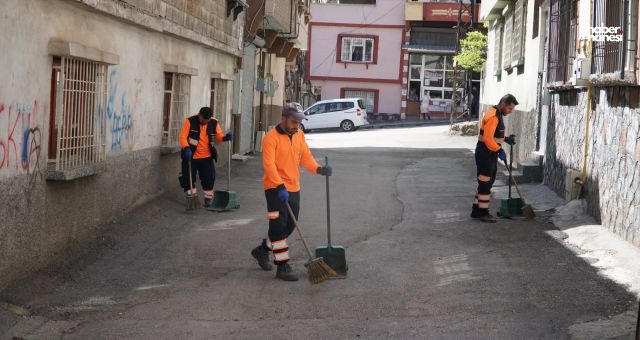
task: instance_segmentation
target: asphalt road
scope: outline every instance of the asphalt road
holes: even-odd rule
[[[593,268],[549,235],[554,228],[542,215],[534,222],[505,220],[490,226],[467,218],[475,188],[473,156],[467,147],[434,148],[406,147],[401,143],[392,148],[350,148],[313,150],[317,159],[329,154],[335,169],[332,184],[332,220],[334,244],[346,246],[350,277],[313,286],[303,279],[292,284],[274,279],[275,272],[262,272],[248,253],[266,234],[266,206],[261,181],[262,171],[259,157],[234,167],[232,184],[242,205],[238,211],[224,213],[184,212],[184,197],[174,191],[135,210],[131,215],[113,224],[97,242],[66,263],[41,274],[26,284],[6,292],[0,300],[20,306],[0,311],[0,333],[5,339],[16,335],[28,339],[189,339],[259,339],[570,339],[572,326],[626,312],[635,299],[621,287],[599,276]],[[324,178],[304,173],[300,222],[311,243],[317,246],[326,242]],[[294,268],[303,275],[305,258],[299,240],[290,240]],[[29,311],[29,317],[15,314]]]

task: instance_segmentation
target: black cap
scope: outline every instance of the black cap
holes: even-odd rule
[[[286,103],[283,109],[282,116],[288,117],[286,116],[288,116],[293,118],[297,120],[302,120],[306,118],[305,114],[302,110],[302,106],[298,103],[294,102],[289,102],[291,103]]]
[[[213,113],[211,108],[209,107],[202,107],[199,112],[199,115],[203,117],[202,118],[206,119],[210,119],[212,117]]]

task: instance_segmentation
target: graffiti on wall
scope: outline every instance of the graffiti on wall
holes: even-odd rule
[[[6,104],[0,103],[0,127],[6,126],[6,131],[3,127],[0,131],[0,171],[12,169],[30,175],[32,181],[41,176],[40,161],[42,146],[42,133],[38,124],[39,105],[36,99],[32,104]],[[44,112],[46,112],[46,107],[44,107]]]
[[[127,91],[118,92],[118,84],[116,80],[117,71],[113,68],[110,72],[108,81],[109,85],[108,98],[106,111],[108,122],[108,128],[111,138],[111,150],[121,150],[124,146],[130,150],[133,149],[135,142],[133,127],[133,114],[137,101],[137,95],[135,96],[133,106],[128,96]],[[99,115],[102,115],[103,108],[99,107]]]

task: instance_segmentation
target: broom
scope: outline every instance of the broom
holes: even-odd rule
[[[194,190],[192,178],[192,171],[191,164],[192,160],[190,158],[189,163],[189,191],[187,192],[186,199],[186,209],[189,210],[195,210],[199,208],[200,207],[200,203],[197,194],[194,194]]]
[[[288,202],[286,203],[288,210],[289,214],[291,218],[294,223],[295,228],[298,232],[302,241],[307,252],[309,257],[309,261],[303,265],[307,268],[308,279],[311,284],[316,284],[320,283],[337,275],[335,271],[329,266],[326,263],[322,257],[316,258],[315,259],[304,237],[293,212]]]
[[[514,176],[513,176],[511,167],[508,166],[505,161],[505,166],[508,168],[511,180],[512,180],[515,187],[519,196],[523,203],[522,212],[525,217],[529,220],[531,220],[535,218],[535,213],[531,205],[527,204],[526,203],[517,183]]]

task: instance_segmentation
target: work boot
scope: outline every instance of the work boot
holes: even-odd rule
[[[480,217],[479,216],[479,220],[482,222],[487,223],[497,223],[497,219],[489,213],[487,213]]]
[[[259,265],[264,271],[270,271],[274,268],[270,260],[270,251],[265,245],[264,240],[262,244],[255,248],[251,251],[251,255],[256,259]]]
[[[298,277],[293,271],[291,267],[288,263],[277,264],[277,270],[276,277],[284,281],[298,281]]]
[[[204,199],[204,207],[205,209],[212,208],[213,206],[213,200],[211,199]]]
[[[487,212],[482,212],[479,208],[477,204],[473,204],[472,207],[472,211],[470,215],[471,218],[478,219],[482,217]]]

